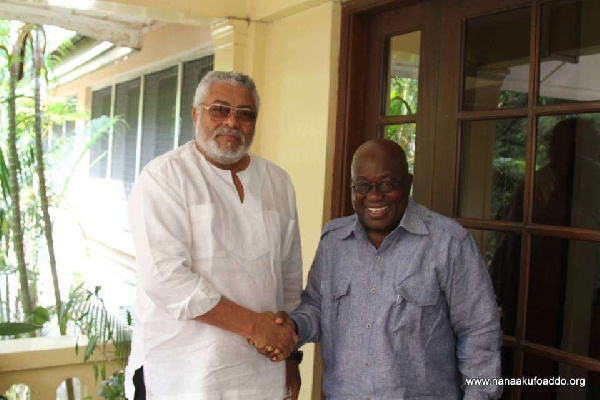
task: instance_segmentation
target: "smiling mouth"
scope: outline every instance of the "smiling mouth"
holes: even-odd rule
[[[385,206],[383,207],[378,207],[376,208],[372,207],[368,207],[366,208],[368,213],[371,217],[378,217],[382,216],[386,213],[389,208],[389,206]]]

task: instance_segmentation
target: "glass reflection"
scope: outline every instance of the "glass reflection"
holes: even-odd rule
[[[600,229],[600,187],[596,183],[600,174],[600,114],[582,114],[576,115],[539,117],[538,124],[533,221],[540,224],[569,226],[596,229]]]
[[[388,73],[389,81],[388,94],[386,104],[386,115],[409,115],[417,113],[418,91],[418,81],[420,57],[420,51],[421,35],[420,31],[415,31],[410,33],[393,37],[389,39],[389,50]]]
[[[515,336],[520,268],[521,240],[521,235],[517,233],[488,231],[469,229],[480,250],[488,266],[492,280],[499,308],[501,319],[501,326],[504,335]]]
[[[598,77],[598,65],[600,65],[600,25],[594,16],[600,15],[600,2],[593,0],[568,0],[562,1],[548,2],[542,6],[541,55],[540,72],[540,104],[547,104],[563,102],[591,101],[600,99],[600,81]]]
[[[416,123],[407,123],[405,124],[393,125],[385,126],[385,139],[394,141],[400,145],[405,151],[407,158],[408,166],[410,174],[414,174],[414,161],[415,151],[416,129]]]
[[[485,121],[464,122],[461,137],[461,162],[459,188],[459,217],[497,220],[522,221],[524,177],[525,173],[526,119],[513,119]]]
[[[528,105],[528,93],[530,50],[530,8],[525,8],[469,19],[466,24],[466,34],[463,109],[468,110],[476,110],[523,106]]]
[[[600,359],[600,347],[597,342],[600,337],[600,243],[571,240],[557,238],[534,236],[532,240],[532,251],[529,282],[529,291],[527,309],[526,340],[557,348],[564,351]]]

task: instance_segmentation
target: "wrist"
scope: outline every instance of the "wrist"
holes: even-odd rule
[[[260,323],[259,321],[261,317],[262,316],[258,313],[251,311],[251,315],[249,317],[249,322],[247,325],[247,337],[254,340],[255,338],[261,331],[260,326],[259,328]]]
[[[298,363],[298,364],[302,362],[303,358],[303,351],[298,350],[294,350],[286,360],[287,361],[292,361]]]

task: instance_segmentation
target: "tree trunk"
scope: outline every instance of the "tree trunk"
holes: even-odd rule
[[[18,172],[19,166],[16,142],[16,102],[17,68],[15,62],[10,68],[8,110],[9,128],[7,144],[9,177],[10,205],[10,216],[13,244],[16,257],[19,274],[21,290],[21,300],[23,308],[23,312],[27,315],[31,315],[33,311],[28,279],[28,273],[25,260],[23,245],[23,234],[21,222],[20,199],[18,177]],[[15,50],[12,54],[18,54]]]
[[[54,247],[48,201],[44,168],[44,162],[42,140],[42,127],[40,77],[40,70],[39,65],[35,65],[34,86],[35,118],[35,137],[36,159],[36,171],[38,176],[40,205],[44,223],[44,232],[47,244],[51,274],[53,282],[56,312],[59,316],[62,303],[61,299]],[[61,327],[61,335],[67,334]],[[37,33],[36,35],[36,43],[37,41]]]
[[[55,303],[58,324],[61,335],[66,335],[66,324],[64,327],[60,322],[60,314],[62,304],[54,248],[51,220],[49,213],[49,209],[44,168],[44,162],[42,140],[42,124],[40,72],[41,72],[42,59],[41,48],[39,40],[40,31],[36,29],[32,38],[34,42],[34,58],[33,62],[34,70],[34,96],[35,118],[34,124],[35,132],[36,168],[39,184],[39,193],[40,205],[43,217],[44,225],[44,233],[46,239],[54,291]],[[69,400],[74,400],[74,388],[72,379],[66,379],[67,396]]]

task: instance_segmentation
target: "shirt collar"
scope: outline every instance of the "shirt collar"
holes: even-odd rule
[[[391,235],[395,234],[398,230],[403,229],[413,234],[420,235],[427,235],[429,232],[424,221],[424,216],[422,212],[422,208],[411,198],[409,198],[408,204],[403,216],[398,226],[389,234]],[[369,239],[363,226],[360,222],[356,214],[353,215],[354,222],[349,224],[340,231],[340,235],[342,239],[349,237],[353,232],[356,238]]]
[[[412,198],[409,198],[408,204],[403,216],[400,222],[399,227],[403,228],[407,231],[414,234],[419,235],[427,235],[429,232],[424,221],[423,208],[416,203]]]

